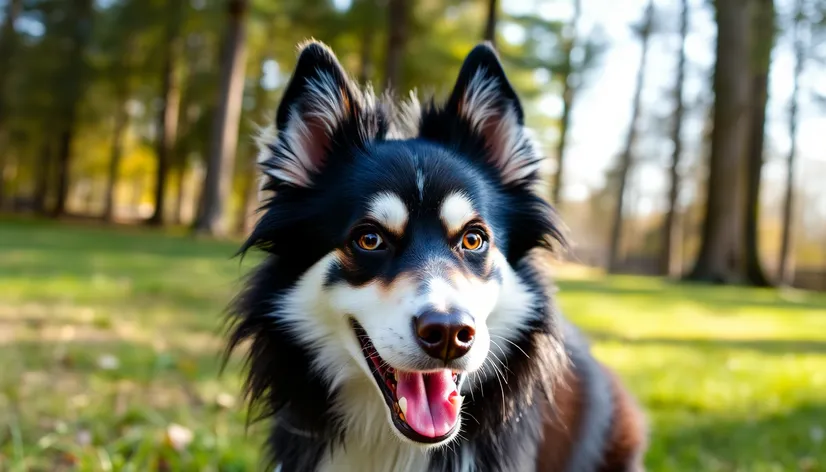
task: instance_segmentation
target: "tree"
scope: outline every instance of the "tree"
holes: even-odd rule
[[[400,86],[402,79],[402,67],[404,63],[404,54],[408,37],[408,26],[409,6],[407,0],[388,0],[388,5],[387,9],[388,17],[387,51],[386,51],[385,74],[384,90],[389,90]]]
[[[44,140],[41,145],[38,153],[36,178],[35,182],[33,203],[34,211],[40,215],[47,215],[46,201],[49,190],[49,178],[51,174],[52,152],[51,144],[48,140]]]
[[[115,112],[109,165],[107,176],[107,186],[105,196],[103,216],[104,220],[108,221],[112,221],[114,217],[115,190],[117,183],[123,151],[123,145],[124,135],[129,123],[129,117],[127,99],[125,97],[120,103]],[[124,97],[128,96],[128,93]]]
[[[221,81],[218,105],[214,119],[200,214],[195,226],[196,232],[217,235],[225,234],[226,228],[223,220],[224,204],[230,195],[232,180],[231,170],[234,166],[243,93],[246,52],[246,19],[249,7],[248,0],[228,0],[227,17],[227,29],[221,66]]]
[[[744,159],[749,121],[749,108],[751,77],[750,69],[752,0],[728,0],[715,2],[717,27],[716,58],[714,72],[714,84],[715,100],[713,108],[714,122],[711,140],[705,211],[699,254],[694,266],[687,279],[692,280],[728,283],[742,281],[744,268],[741,240],[743,200],[741,194],[743,187]]]
[[[15,49],[16,35],[14,25],[22,9],[22,0],[10,0],[5,11],[3,23],[0,26],[0,208],[2,208],[4,200],[5,158],[5,150],[6,130],[4,125],[6,116],[6,107],[4,101],[11,63],[11,58]]]
[[[613,212],[612,226],[609,245],[609,271],[614,272],[618,270],[621,262],[620,257],[620,248],[622,236],[624,198],[626,190],[628,174],[632,164],[634,150],[637,138],[638,125],[641,108],[641,98],[644,82],[650,38],[653,29],[654,15],[654,9],[653,0],[649,0],[643,21],[638,32],[641,43],[641,53],[640,62],[637,74],[632,106],[632,114],[623,151],[620,157],[617,177],[618,181],[617,195]]]
[[[496,44],[496,33],[498,10],[498,0],[488,0],[488,5],[485,29],[483,35],[483,39],[490,42],[495,48]]]
[[[181,54],[181,32],[184,10],[186,3],[173,1],[168,3],[168,12],[164,48],[164,58],[162,74],[162,104],[159,112],[158,123],[157,156],[158,163],[156,171],[155,206],[153,214],[148,222],[153,225],[159,225],[163,224],[168,175],[177,137],[180,102],[181,95],[180,84],[179,62]]]
[[[768,98],[768,81],[771,62],[771,54],[774,43],[774,9],[773,0],[754,0],[753,31],[762,33],[753,36],[751,74],[751,110],[746,152],[746,189],[744,215],[745,226],[743,230],[744,242],[743,246],[745,270],[745,280],[755,286],[767,286],[771,285],[763,270],[760,259],[758,241],[759,203],[761,175],[763,164],[766,109]]]
[[[257,201],[258,185],[257,146],[255,142],[251,140],[247,143],[245,161],[241,170],[242,174],[241,203],[238,210],[237,225],[237,233],[244,234],[249,230],[250,226],[251,216],[255,209],[255,202]],[[256,117],[263,115],[265,108],[268,103],[266,90],[263,84],[264,77],[263,66],[263,60],[255,61],[259,66],[260,75],[256,78],[253,94],[254,106],[251,114]]]
[[[795,14],[793,30],[795,57],[794,80],[793,90],[789,106],[789,134],[791,143],[787,160],[787,164],[784,201],[783,208],[782,237],[778,268],[779,284],[786,286],[791,285],[794,279],[793,234],[794,188],[794,173],[797,150],[797,128],[800,79],[805,63],[804,23],[803,6],[803,0],[795,0]]]
[[[560,72],[563,89],[562,94],[563,108],[559,128],[559,139],[557,143],[557,167],[552,186],[552,201],[558,208],[561,204],[561,190],[563,183],[566,145],[569,132],[572,111],[574,100],[578,87],[579,76],[583,71],[575,71],[573,54],[575,50],[579,22],[581,14],[581,0],[573,0],[574,8],[574,14],[564,34],[562,46],[564,57]]]
[[[374,17],[377,5],[375,0],[359,0],[354,3],[353,8],[354,12],[361,24],[360,51],[358,80],[360,84],[364,84],[371,80],[374,72],[373,56],[375,36],[377,27],[376,22],[372,20]]]
[[[57,148],[58,180],[56,202],[53,212],[53,216],[59,216],[65,213],[66,202],[69,190],[73,138],[77,124],[76,120],[81,99],[84,91],[87,69],[84,57],[84,53],[92,32],[92,19],[93,9],[92,0],[73,0],[72,5],[66,7],[67,12],[64,21],[64,26],[72,30],[67,41],[66,61],[62,73],[54,79],[59,82],[55,87],[62,92],[59,99],[58,114],[56,121],[59,127]]]
[[[683,90],[686,58],[685,49],[685,44],[688,31],[689,15],[688,0],[681,0],[681,9],[679,33],[679,48],[676,79],[673,91],[674,111],[672,116],[671,139],[673,145],[671,164],[669,170],[669,180],[668,207],[663,227],[663,253],[661,257],[661,274],[672,277],[677,276],[681,270],[682,238],[682,231],[677,205],[680,189],[679,165],[682,152],[682,140],[681,136],[684,111]]]

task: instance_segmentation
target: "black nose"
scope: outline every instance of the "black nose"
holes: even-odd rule
[[[419,344],[428,355],[446,362],[456,359],[466,354],[470,349],[473,343],[475,335],[474,319],[466,313],[454,311],[444,312],[428,310],[414,318],[414,329],[416,333],[416,338]]]

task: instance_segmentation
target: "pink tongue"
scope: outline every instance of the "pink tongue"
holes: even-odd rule
[[[398,371],[397,390],[397,399],[402,403],[402,398],[406,399],[406,405],[405,420],[410,427],[422,436],[434,438],[446,435],[456,425],[463,398],[457,393],[450,369],[434,373],[411,373]]]

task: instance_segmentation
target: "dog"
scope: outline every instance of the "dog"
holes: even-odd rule
[[[523,109],[494,49],[484,42],[468,53],[447,101],[391,100],[352,83],[329,47],[315,41],[304,44],[271,126],[259,138],[263,199],[260,218],[239,253],[258,247],[265,256],[231,306],[227,357],[242,344],[247,348],[246,391],[249,408],[271,422],[266,455],[280,471],[642,471],[647,434],[643,413],[615,375],[591,356],[586,339],[558,312],[541,258],[566,244],[560,221],[538,190],[542,157],[524,124]]]

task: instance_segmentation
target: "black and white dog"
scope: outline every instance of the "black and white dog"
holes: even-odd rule
[[[523,110],[492,47],[481,45],[469,52],[447,102],[422,105],[414,98],[397,106],[351,83],[330,49],[314,41],[303,46],[293,75],[277,111],[274,128],[260,137],[265,199],[262,216],[241,252],[257,246],[267,254],[234,304],[230,349],[249,343],[247,390],[250,405],[272,420],[268,454],[282,471],[641,471],[646,432],[641,413],[613,375],[591,357],[587,344],[557,311],[536,257],[563,240],[553,210],[536,191],[541,157],[523,124]]]

